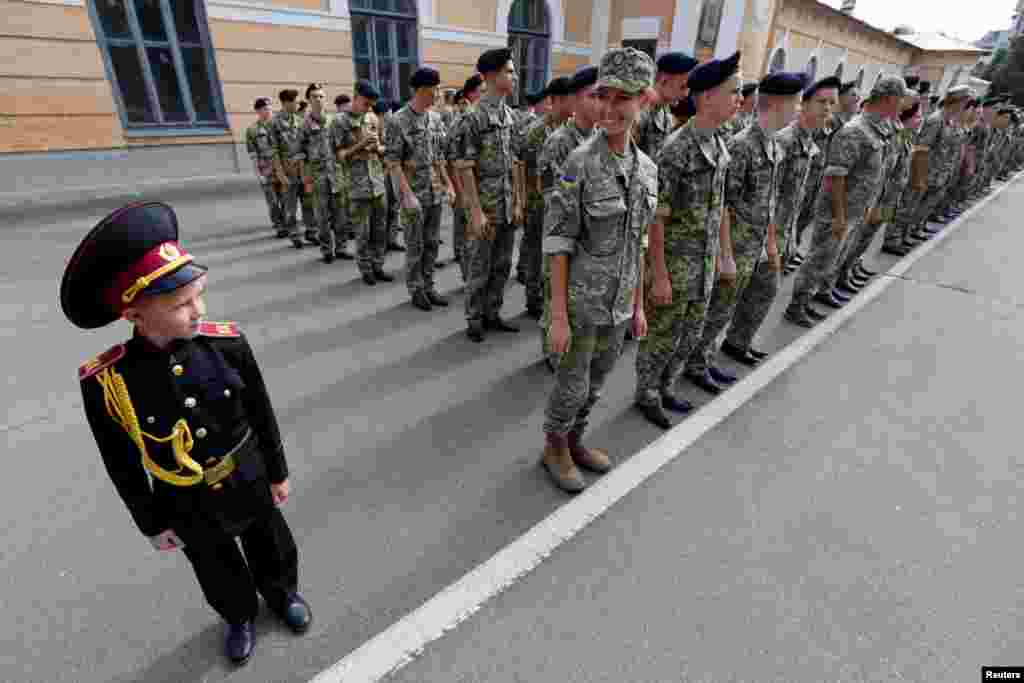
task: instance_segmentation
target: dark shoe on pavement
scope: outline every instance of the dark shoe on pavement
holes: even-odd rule
[[[314,245],[318,245],[321,243],[318,235],[314,232],[310,231],[305,231],[305,238],[308,243]]]
[[[767,352],[761,351],[751,347],[747,349],[748,353],[755,358],[760,361],[766,359],[770,354]]]
[[[738,381],[739,377],[726,369],[713,366],[709,366],[708,371],[712,379],[716,382],[724,386],[731,385]]]
[[[804,311],[809,318],[814,322],[819,322],[827,319],[828,315],[819,311],[811,306],[809,305],[805,307]]]
[[[297,593],[291,593],[281,611],[275,611],[280,619],[296,634],[301,634],[307,632],[313,620],[311,609],[309,605],[301,595]]]
[[[899,257],[905,256],[910,252],[909,248],[903,245],[897,246],[884,245],[881,249],[882,253]]]
[[[468,321],[467,330],[467,336],[474,342],[479,343],[483,341],[485,337],[485,332],[482,320],[476,319]]]
[[[383,269],[374,269],[374,276],[377,281],[386,282],[394,282],[395,278],[393,275],[384,272]]]
[[[822,292],[814,296],[814,300],[824,305],[837,309],[842,308],[843,304],[833,296],[831,292]]]
[[[856,274],[859,276],[863,276],[869,278],[874,277],[878,275],[878,271],[874,271],[870,270],[864,266],[861,262],[858,262],[855,267]]]
[[[515,280],[521,285],[525,286],[526,278],[525,279],[525,274],[521,272],[517,272]]]
[[[426,294],[428,300],[432,306],[447,307],[449,304],[449,300],[433,290],[428,290]]]
[[[338,259],[342,260],[351,261],[355,260],[355,256],[354,256],[343,249],[335,249],[335,255]]]
[[[757,365],[759,361],[748,353],[747,349],[742,349],[726,341],[722,344],[721,349],[724,354],[734,360],[742,364],[749,366],[753,366]]]
[[[785,320],[793,324],[810,329],[814,327],[815,323],[804,310],[794,311],[787,308],[783,316]]]
[[[424,291],[420,290],[413,294],[411,300],[414,306],[424,311],[432,311],[432,306]]]
[[[291,239],[293,247],[297,249],[303,249],[304,244],[300,237],[292,237]]]
[[[291,232],[286,228],[278,228],[275,233],[277,238],[286,238]]]
[[[684,399],[680,399],[673,395],[668,393],[661,394],[661,401],[662,407],[673,412],[684,414],[691,412],[694,408],[693,404]]]
[[[634,403],[634,407],[650,422],[656,426],[666,430],[671,428],[672,424],[665,412],[660,402],[651,404],[645,403]]]
[[[252,621],[248,621],[238,625],[228,624],[225,642],[225,654],[234,664],[239,665],[245,664],[250,659],[255,647],[255,629]]]
[[[365,284],[370,285],[375,285],[377,281],[372,272],[364,272],[362,275],[362,279]]]
[[[490,331],[505,332],[519,332],[519,327],[508,322],[499,317],[492,318],[488,318],[484,320],[484,328]]]
[[[435,262],[435,269],[438,270],[446,268],[447,262],[442,260],[438,260],[436,261]]]
[[[322,259],[324,263],[329,264],[335,260],[335,256],[333,252],[327,251],[322,252]]]
[[[723,392],[725,388],[711,377],[710,372],[706,370],[701,375],[686,375],[687,379],[703,390],[714,395],[717,395]]]
[[[847,293],[843,291],[840,287],[836,287],[832,289],[831,294],[832,298],[833,298],[842,304],[850,303],[849,302],[856,293],[856,292]]]

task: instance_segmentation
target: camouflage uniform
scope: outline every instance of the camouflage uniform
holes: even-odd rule
[[[348,214],[356,234],[358,268],[364,274],[382,271],[387,249],[387,233],[386,178],[378,149],[359,151],[346,159],[348,187],[344,193],[348,199]],[[364,134],[375,133],[380,139],[381,127],[378,117],[372,111],[361,114],[349,112],[337,116],[331,130],[332,142],[335,150],[353,147],[364,139]]]
[[[505,286],[511,270],[511,259],[514,243],[514,226],[512,222],[512,162],[511,133],[514,120],[512,112],[502,98],[488,94],[481,99],[474,110],[463,115],[460,125],[455,164],[475,163],[474,172],[480,204],[494,234],[493,240],[467,238],[464,248],[465,252],[467,276],[465,312],[467,320],[498,318],[503,303]]]
[[[813,140],[813,131],[801,127],[795,122],[774,134],[779,158],[774,191],[776,195],[776,213],[772,223],[776,230],[776,245],[781,260],[790,249],[790,243],[795,241],[796,224],[807,188],[807,181],[815,161],[822,154]],[[761,254],[748,285],[742,292],[726,338],[730,346],[745,350],[749,349],[757,332],[763,323],[778,294],[781,274],[771,269],[766,254]]]
[[[439,171],[444,161],[445,133],[439,113],[429,110],[420,114],[407,105],[389,119],[387,126],[385,158],[389,164],[401,164],[407,180],[420,205],[418,209],[401,208],[400,212],[406,241],[406,273],[407,287],[410,294],[435,291],[434,271],[439,249],[441,213],[446,189]],[[396,201],[401,202],[401,197],[396,195]]]
[[[640,115],[634,126],[634,138],[638,147],[651,158],[655,159],[663,144],[675,127],[674,120],[668,104],[658,104],[647,108]]]
[[[882,220],[885,224],[885,245],[894,248],[902,246],[908,236],[904,232],[903,227],[894,219],[904,197],[911,192],[909,186],[914,133],[900,122],[896,122],[896,130],[893,153],[895,157],[893,169],[884,189],[879,204]]]
[[[718,337],[731,321],[742,298],[743,306],[736,335],[753,337],[754,311],[760,304],[759,298],[743,298],[759,262],[766,260],[763,254],[768,227],[774,223],[778,185],[778,166],[781,156],[777,142],[754,120],[727,143],[730,157],[724,204],[731,212],[730,232],[737,275],[736,283],[726,283],[719,279],[714,285],[701,337],[686,361],[685,373],[690,376],[702,376],[712,364],[717,348]],[[764,281],[763,289],[774,291],[779,275],[769,270],[768,275],[758,278]]]
[[[825,175],[826,186],[832,177],[845,177],[847,200],[847,236],[854,235],[864,220],[868,209],[876,204],[885,180],[886,149],[890,128],[878,114],[864,113],[855,117],[833,136],[828,153]],[[818,196],[815,212],[815,223],[810,255],[797,275],[791,308],[802,313],[815,293],[830,285],[829,280],[842,246],[833,234],[832,193],[823,189]]]
[[[464,197],[457,197],[455,204],[452,208],[452,233],[454,260],[458,263],[463,282],[467,281],[467,276],[464,255],[464,249],[468,219],[468,209],[464,205]],[[450,165],[456,160],[458,153],[458,142],[460,138],[461,123],[463,115],[456,112],[447,132],[445,151],[445,159]]]
[[[528,282],[529,265],[533,260],[540,261],[540,235],[535,230],[535,236],[530,234],[530,213],[531,198],[527,196],[527,212],[520,242],[519,255],[516,265],[517,278],[524,283]],[[535,173],[536,159],[536,151],[532,152],[533,169],[530,168],[530,160],[524,157],[524,146],[528,130],[540,117],[534,112],[527,110],[516,111],[516,120],[514,124],[511,137],[514,157],[527,163],[527,173]],[[543,208],[540,209],[540,225],[543,220]],[[527,183],[529,187],[529,177]]]
[[[634,299],[639,280],[648,224],[653,219],[657,201],[657,168],[631,141],[623,159],[611,153],[604,132],[598,132],[568,156],[561,178],[546,207],[544,253],[549,256],[565,254],[569,259],[567,308],[571,338],[568,351],[561,358],[545,413],[544,431],[549,434],[584,433],[591,410],[599,399],[605,381],[621,353],[626,329],[634,315]]]
[[[523,273],[526,292],[526,306],[528,310],[541,310],[543,306],[543,284],[541,247],[544,216],[544,206],[543,187],[538,170],[538,156],[547,139],[562,124],[549,115],[541,119],[537,117],[520,138],[513,138],[513,153],[526,164],[527,206],[526,222],[520,245],[519,263],[523,265]]]
[[[820,152],[811,161],[803,200],[798,210],[794,234],[787,244],[791,255],[799,254],[807,227],[813,223],[815,201],[820,191],[821,185],[823,179],[829,144],[832,134],[831,128],[823,128],[812,131],[812,140]]]
[[[272,225],[277,232],[279,236],[285,234],[286,229],[281,204],[281,196],[274,187],[273,161],[275,153],[270,121],[257,121],[246,130],[246,145],[248,154],[254,165],[264,195]]]
[[[972,131],[970,143],[975,147],[976,170],[968,191],[970,195],[977,195],[984,192],[990,157],[989,150],[993,131],[991,126],[980,120]]]
[[[341,249],[345,242],[344,236],[336,233],[334,227],[336,172],[335,152],[331,142],[330,129],[332,122],[332,116],[324,111],[319,119],[315,118],[312,112],[308,110],[300,134],[300,152],[298,158],[305,161],[305,172],[312,180],[312,190],[309,195],[313,210],[313,225],[307,224],[307,237],[311,237],[310,231],[315,229],[323,254],[332,258],[337,250]]]
[[[938,109],[925,121],[918,139],[918,144],[929,148],[928,188],[921,199],[911,227],[923,228],[927,221],[934,213],[944,198],[959,154],[960,138],[951,122],[947,121],[943,109]]]
[[[637,387],[635,401],[650,406],[660,401],[662,395],[671,393],[684,363],[701,336],[710,295],[714,285],[721,222],[730,156],[719,130],[699,130],[692,119],[667,138],[658,157],[658,214],[664,224],[664,256],[672,291],[672,304],[657,306],[653,300],[653,272],[647,272],[644,302],[649,334],[640,341],[636,359]]]
[[[274,159],[280,162],[288,179],[289,184],[282,194],[282,209],[284,225],[288,229],[293,240],[299,239],[299,232],[296,214],[299,197],[302,192],[302,179],[299,173],[300,138],[303,125],[303,115],[296,113],[290,114],[282,110],[274,114],[270,124],[271,136],[274,147]]]

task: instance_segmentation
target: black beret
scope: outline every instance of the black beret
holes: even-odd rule
[[[335,98],[334,102],[336,106],[342,106],[351,102],[351,97],[345,94],[340,94]]]
[[[660,56],[657,61],[657,71],[664,73],[675,75],[687,74],[699,63],[696,59],[682,52],[669,52]]]
[[[569,90],[570,94],[576,93],[595,84],[598,78],[599,68],[593,65],[590,65],[578,68],[571,78],[569,84]]]
[[[743,85],[740,89],[740,93],[743,98],[748,98],[758,90],[758,83],[748,83]]]
[[[531,93],[527,93],[524,97],[527,104],[532,106],[537,104],[543,100],[548,94],[546,90],[542,90],[535,92]]]
[[[930,90],[932,84],[928,81],[920,81],[918,85],[918,91],[920,95],[926,95]]]
[[[548,84],[546,88],[547,94],[551,96],[566,96],[571,94],[569,88],[570,78],[565,76],[559,76],[552,79]]]
[[[809,79],[807,74],[803,72],[775,72],[764,77],[758,85],[758,92],[763,95],[775,95],[786,96],[795,95],[804,90],[807,86]]]
[[[370,81],[364,79],[358,81],[355,85],[354,89],[355,95],[374,100],[381,98],[380,97],[380,92],[374,87]]]
[[[390,108],[391,112],[394,113],[400,111],[403,107],[403,103],[396,101],[390,103]]]
[[[297,90],[293,89],[284,89],[279,92],[279,100],[282,102],[292,102],[296,100],[299,94]]]
[[[508,48],[497,48],[484,52],[479,58],[476,65],[477,70],[480,74],[484,74],[497,71],[510,61],[512,60],[512,51]]]
[[[696,114],[696,108],[695,103],[692,97],[688,96],[677,101],[671,108],[672,114],[680,118],[690,118]]]
[[[264,97],[260,97],[255,100],[254,105],[254,110],[258,111],[263,108],[269,107],[271,104],[270,98]]]
[[[920,82],[920,77],[913,75],[906,75],[904,79],[906,86],[911,89],[915,88]]]
[[[840,95],[844,94],[857,87],[857,81],[849,81],[841,84],[838,90]]]
[[[688,86],[691,93],[700,93],[714,88],[723,83],[738,72],[740,52],[737,52],[730,57],[723,60],[711,60],[698,65],[689,73]]]
[[[440,76],[438,71],[429,67],[421,67],[415,71],[410,80],[410,86],[414,89],[425,87],[434,87],[440,85]]]
[[[901,112],[900,116],[900,120],[904,122],[908,121],[915,116],[918,112],[920,108],[920,102],[915,102],[911,107]]]
[[[804,101],[810,100],[819,91],[825,89],[837,89],[842,85],[840,78],[833,76],[829,76],[818,81],[808,86],[805,90],[802,97]]]
[[[465,81],[463,88],[463,94],[472,92],[480,88],[483,84],[483,78],[478,74],[474,74]]]
[[[305,96],[308,101],[311,93],[317,90],[322,90],[323,88],[322,84],[313,82],[315,83],[310,83],[307,87],[305,92]]]

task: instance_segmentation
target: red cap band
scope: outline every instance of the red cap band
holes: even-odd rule
[[[193,260],[192,256],[181,249],[177,242],[167,241],[152,248],[126,270],[117,275],[108,289],[104,298],[114,311],[121,311],[128,307],[142,291],[160,278],[173,272]]]

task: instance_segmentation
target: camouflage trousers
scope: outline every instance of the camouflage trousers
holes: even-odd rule
[[[511,262],[515,232],[514,225],[501,220],[500,216],[489,212],[488,218],[495,232],[495,238],[491,240],[467,238],[464,248],[467,274],[465,305],[465,314],[468,321],[484,318],[492,319],[498,317],[503,304],[505,288],[511,271]]]
[[[772,270],[767,257],[758,259],[747,285],[740,294],[736,308],[725,339],[732,345],[741,349],[749,349],[758,331],[764,322],[779,292],[781,277],[781,273]]]
[[[465,262],[465,253],[466,231],[469,219],[469,210],[465,208],[457,206],[453,208],[453,218],[452,227],[453,237],[453,249],[455,260],[458,264],[463,282],[467,282],[467,272]]]
[[[288,229],[291,236],[295,237],[299,235],[297,216],[296,217],[299,202],[299,198],[303,195],[303,182],[300,176],[288,177],[289,183],[281,194],[281,207],[283,227]]]
[[[658,403],[662,395],[672,394],[676,383],[690,354],[701,338],[707,312],[707,301],[702,299],[694,300],[690,296],[688,275],[695,268],[703,268],[703,254],[692,256],[667,256],[670,282],[672,287],[672,304],[657,306],[653,301],[653,281],[650,275],[646,276],[644,309],[648,324],[648,335],[639,342],[635,365],[637,378],[635,402],[650,405]]]
[[[352,210],[352,201],[349,194],[347,184],[342,184],[340,177],[336,185],[336,191],[334,197],[334,209],[332,213],[332,228],[335,233],[341,240],[346,241],[352,236],[354,229],[351,212]],[[349,182],[346,176],[345,181]]]
[[[942,183],[938,185],[930,185],[919,203],[912,229],[914,230],[925,227],[929,219],[936,211],[946,196],[947,190],[947,183]]]
[[[308,195],[312,208],[313,219],[312,223],[306,222],[307,234],[315,230],[320,241],[321,251],[325,254],[332,254],[343,247],[345,243],[344,236],[337,236],[335,214],[337,207],[333,178],[326,168],[322,165],[317,163],[309,163],[306,169],[312,180],[312,190]],[[306,215],[304,208],[304,220]]]
[[[527,309],[541,309],[544,304],[542,256],[542,246],[544,215],[544,205],[543,200],[536,200],[530,204],[520,244],[518,267],[523,276],[525,283]]]
[[[406,246],[406,282],[409,293],[414,294],[420,291],[435,291],[434,273],[440,242],[440,229],[442,205],[438,203],[430,206],[421,205],[419,209],[401,209],[401,221],[405,232]]]
[[[260,182],[271,223],[274,229],[280,231],[285,228],[284,214],[282,208],[282,195],[276,191],[270,177],[261,177]]]
[[[901,197],[900,204],[896,211],[895,219],[886,229],[885,242],[887,246],[896,247],[905,244],[911,235],[916,229],[915,220],[918,207],[924,194],[908,186]]]
[[[557,366],[555,384],[549,396],[545,412],[544,433],[563,435],[571,432],[582,434],[586,429],[590,412],[600,398],[604,384],[621,354],[626,330],[630,323],[597,326],[584,324],[575,321],[570,312],[570,325],[571,337],[569,349],[560,358]]]
[[[832,275],[835,269],[843,244],[833,236],[833,227],[830,219],[816,221],[808,257],[797,274],[794,286],[791,306],[803,309],[815,294],[830,288]],[[848,230],[848,236],[858,228],[859,224],[852,224]]]
[[[757,254],[748,252],[744,253],[734,253],[734,260],[736,264],[737,276],[735,283],[724,283],[720,278],[715,282],[711,294],[704,326],[700,339],[686,359],[684,373],[691,376],[703,374],[712,365],[718,350],[718,339],[733,318],[740,296],[747,287],[751,279],[757,259]]]
[[[400,217],[400,204],[397,195],[394,191],[391,181],[385,183],[386,187],[386,213],[387,241],[389,245],[397,243],[397,235],[402,228]]]
[[[382,270],[387,250],[386,199],[385,195],[372,198],[350,200],[348,213],[356,236],[358,268],[362,274]]]
[[[865,254],[879,232],[885,225],[884,221],[872,224],[866,220],[855,235],[851,235],[847,239],[840,257],[837,277],[833,284],[841,284],[845,282],[854,266]]]

